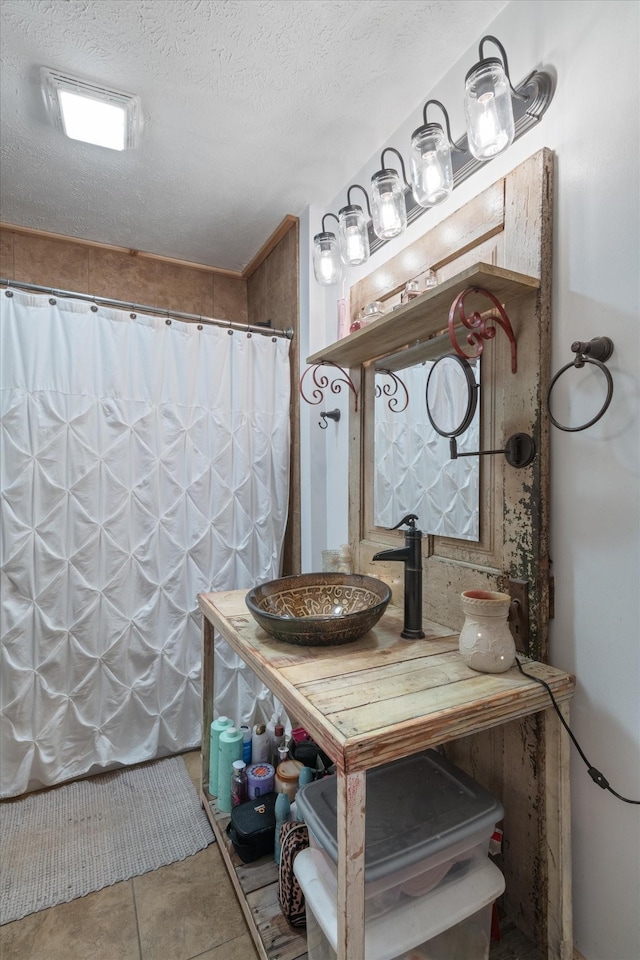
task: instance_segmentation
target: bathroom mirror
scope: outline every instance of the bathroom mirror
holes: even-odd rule
[[[423,360],[405,351],[397,355],[380,359],[375,366],[373,512],[374,526],[389,529],[403,515],[410,512],[417,515],[424,533],[450,538],[474,541],[479,540],[479,463],[477,458],[451,459],[447,436],[459,436],[459,450],[475,450],[479,441],[478,384],[480,376],[480,360],[462,363],[455,355]],[[428,389],[430,397],[430,414],[425,399]],[[437,429],[431,416],[436,416]]]
[[[468,429],[476,412],[478,388],[473,369],[469,361],[456,355],[445,355],[432,364],[427,379],[425,395],[427,415],[432,426],[440,436],[448,438],[458,437]]]

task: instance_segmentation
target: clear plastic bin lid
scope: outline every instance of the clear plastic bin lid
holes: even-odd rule
[[[504,811],[498,799],[458,768],[432,749],[368,771],[366,783],[365,882],[372,882],[438,853],[469,838],[472,844],[484,835],[489,838],[497,821],[502,818]],[[329,776],[299,788],[297,795],[297,808],[320,845],[336,864],[338,855],[336,834],[337,812],[336,776]]]

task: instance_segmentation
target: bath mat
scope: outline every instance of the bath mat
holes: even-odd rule
[[[107,773],[0,804],[0,924],[6,923],[186,858],[205,848],[215,839],[182,757],[170,757],[143,765]]]

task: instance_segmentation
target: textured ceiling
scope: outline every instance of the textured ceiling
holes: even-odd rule
[[[433,85],[479,36],[508,0],[334,0],[2,0],[0,117],[2,130],[0,221],[241,271],[287,214],[299,215],[312,199],[331,199],[429,93]],[[145,123],[139,148],[121,153],[69,140],[48,123],[39,84],[40,66],[63,70],[141,96]]]

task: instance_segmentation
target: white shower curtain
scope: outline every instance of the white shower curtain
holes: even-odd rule
[[[149,317],[131,318],[127,312],[13,290],[0,294],[1,376],[1,671],[0,702],[1,797],[121,764],[128,764],[194,747],[200,740],[201,633],[196,594],[212,590],[239,588],[277,576],[287,513],[289,462],[289,344],[287,340]],[[226,655],[227,669],[221,680],[228,697],[265,698],[265,690],[252,677],[240,680],[236,663]]]

